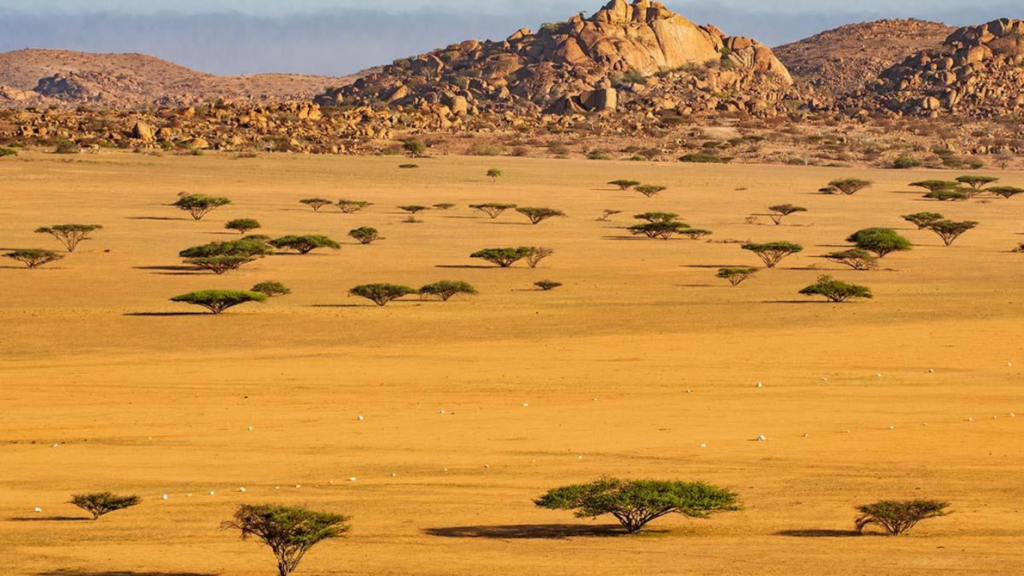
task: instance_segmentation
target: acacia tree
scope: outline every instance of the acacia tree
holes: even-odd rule
[[[644,196],[648,198],[652,198],[658,195],[663,191],[667,190],[667,187],[658,185],[641,185],[635,187],[634,190],[638,192]]]
[[[882,501],[856,508],[861,514],[855,521],[855,525],[858,532],[862,534],[869,525],[877,525],[883,528],[889,535],[898,536],[910,530],[922,521],[948,515],[948,503],[932,500],[912,500],[908,501]]]
[[[222,524],[222,528],[240,530],[242,539],[255,538],[270,548],[276,559],[280,576],[287,576],[296,569],[300,562],[313,546],[326,540],[337,538],[349,531],[348,517],[338,514],[314,511],[299,507],[290,507],[278,505],[242,505],[236,512],[233,519]]]
[[[263,241],[250,238],[243,239],[227,242],[215,242],[200,246],[191,247],[180,252],[179,256],[184,259],[186,264],[202,269],[211,271],[218,275],[237,269],[262,257],[272,254],[273,250]]]
[[[736,494],[726,489],[700,482],[661,481],[653,480],[622,480],[614,478],[605,478],[587,484],[571,485],[552,490],[534,501],[538,507],[554,510],[573,510],[577,518],[594,518],[609,514],[615,517],[630,535],[636,533],[649,523],[666,515],[675,513],[694,518],[708,518],[712,513],[739,510]]]
[[[419,291],[420,295],[426,297],[436,297],[446,302],[457,295],[475,295],[479,292],[471,284],[461,281],[441,281],[424,286]]]
[[[858,231],[845,240],[854,243],[856,247],[874,253],[881,259],[893,252],[912,250],[913,245],[908,239],[898,234],[895,230],[886,228],[869,228]]]
[[[783,218],[792,214],[800,212],[807,212],[806,208],[789,204],[782,204],[769,207],[770,214],[768,215],[775,224],[776,225],[781,225]]]
[[[133,507],[141,503],[141,499],[135,495],[122,496],[109,492],[101,492],[97,493],[89,493],[73,495],[69,503],[88,512],[92,515],[94,521],[109,513]]]
[[[309,206],[317,213],[321,208],[326,206],[334,204],[329,200],[321,198],[309,198],[307,199],[300,200],[300,203]]]
[[[800,294],[811,296],[818,295],[826,297],[829,301],[840,303],[859,298],[872,299],[873,295],[870,289],[864,286],[843,282],[835,279],[828,275],[824,275],[819,277],[816,283],[809,286],[800,291]]]
[[[46,234],[50,234],[64,245],[69,253],[73,253],[81,241],[91,240],[90,236],[93,232],[103,229],[102,225],[64,224],[47,227],[42,227],[35,230],[35,233]]]
[[[2,255],[5,257],[23,263],[30,269],[34,269],[64,258],[64,255],[49,250],[39,249],[15,249]]]
[[[971,195],[961,189],[941,189],[930,192],[923,197],[926,199],[937,200],[939,201],[948,202],[968,200],[971,196]]]
[[[350,289],[349,294],[370,300],[380,307],[386,306],[389,302],[399,299],[405,296],[418,293],[415,289],[407,286],[383,283],[361,285]]]
[[[845,195],[853,195],[873,185],[871,181],[853,178],[849,178],[845,179],[837,179],[829,183],[829,187],[823,190],[833,189],[838,191]]]
[[[635,236],[643,235],[651,239],[656,239],[669,240],[676,234],[681,234],[691,227],[684,223],[676,221],[666,221],[664,222],[650,222],[629,227],[627,230]]]
[[[742,249],[752,252],[762,259],[762,260],[768,268],[774,268],[784,259],[794,254],[802,252],[804,249],[801,245],[788,242],[771,242],[769,243],[750,243],[742,245]]]
[[[337,250],[341,248],[340,244],[326,236],[320,235],[305,235],[299,236],[291,235],[271,240],[269,244],[278,249],[283,249],[294,250],[300,254],[305,255],[317,249],[323,248]]]
[[[632,188],[641,185],[641,182],[633,180],[619,179],[608,183],[610,185],[618,186],[621,191],[627,191]]]
[[[685,236],[692,240],[696,240],[709,235],[713,234],[713,232],[709,230],[704,229],[692,228],[689,227],[684,229],[679,232],[680,235]]]
[[[960,190],[960,182],[952,181],[934,180],[934,179],[911,183],[910,186],[925,189],[932,193],[942,191],[951,191]]]
[[[261,229],[261,225],[256,219],[236,219],[230,221],[225,224],[225,229],[236,231],[243,235],[244,235],[253,230]]]
[[[484,249],[470,255],[470,258],[481,259],[492,263],[502,268],[509,268],[517,262],[531,255],[536,248],[530,247],[521,247],[515,248],[507,247],[505,248],[490,248]]]
[[[566,217],[565,213],[559,210],[541,207],[522,207],[515,210],[528,218],[532,225],[536,225],[548,219],[556,217]]]
[[[596,219],[601,222],[609,221],[607,220],[611,217],[622,213],[622,210],[604,209],[602,215]]]
[[[939,220],[929,224],[927,228],[938,235],[943,241],[947,247],[951,246],[959,237],[968,231],[978,226],[979,222],[969,221],[958,222],[947,220]]]
[[[558,288],[563,286],[563,284],[559,282],[550,280],[543,280],[534,283],[535,287],[542,291],[551,291]]]
[[[348,235],[362,244],[367,245],[371,244],[375,241],[385,239],[380,237],[377,229],[370,227],[362,227],[350,231]]]
[[[956,181],[961,184],[968,186],[974,190],[973,196],[983,192],[984,187],[999,181],[999,178],[986,176],[972,175],[966,175],[957,178]]]
[[[433,208],[443,211],[447,211],[456,206],[455,204],[451,203],[439,203],[433,205]]]
[[[921,212],[904,216],[902,218],[906,221],[914,224],[919,229],[926,229],[930,224],[941,220],[944,218],[942,214],[931,212]]]
[[[416,205],[407,205],[405,206],[399,206],[399,209],[409,214],[408,218],[405,221],[409,223],[413,223],[420,222],[416,219],[416,215],[422,212],[429,210],[430,208],[426,206]]]
[[[339,209],[346,214],[353,214],[373,205],[370,202],[341,199],[336,204]]]
[[[756,268],[727,268],[718,270],[717,277],[729,281],[732,286],[734,287],[738,286],[748,279],[755,275],[760,270]]]
[[[554,249],[543,247],[532,247],[526,258],[527,263],[530,268],[536,268],[540,263],[542,261],[555,253]]]
[[[1009,199],[1020,194],[1024,194],[1024,189],[1010,186],[1003,186],[999,187],[995,187],[985,190],[988,192],[1004,198]]]
[[[502,171],[496,168],[490,168],[487,173],[487,177],[491,178],[493,182],[497,182],[497,181],[502,175]]]
[[[197,221],[201,220],[209,213],[214,210],[223,206],[230,205],[233,201],[224,197],[215,197],[199,194],[188,194],[182,193],[176,202],[171,205],[187,212]]]
[[[507,210],[517,208],[517,205],[504,203],[486,203],[482,204],[470,205],[470,208],[484,213],[492,219],[496,219]]]
[[[269,297],[258,292],[222,290],[202,290],[170,298],[170,302],[183,303],[199,306],[205,308],[215,315],[219,315],[228,309],[243,304],[251,302],[264,303]]]
[[[672,222],[678,220],[679,214],[667,212],[647,212],[640,214],[634,215],[635,219],[652,223],[657,223]]]
[[[862,249],[856,248],[847,250],[834,252],[825,255],[824,258],[850,267],[855,270],[871,270],[877,266],[877,258],[869,252]]]
[[[263,294],[271,298],[288,295],[291,294],[291,289],[279,282],[273,281],[268,281],[266,282],[258,283],[250,290],[253,292]]]

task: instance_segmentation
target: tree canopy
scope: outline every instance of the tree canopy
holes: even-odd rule
[[[634,187],[641,185],[641,182],[633,180],[623,179],[612,181],[607,184],[619,187],[621,191],[626,191]]]
[[[300,204],[301,203],[311,207],[317,213],[321,208],[325,206],[331,205],[334,203],[329,200],[321,198],[309,198],[300,200]]]
[[[17,249],[4,253],[3,257],[8,258],[23,263],[30,269],[34,269],[64,258],[64,255],[49,250],[41,249]]]
[[[283,249],[292,250],[304,255],[318,249],[328,249],[337,250],[342,247],[339,243],[326,236],[320,235],[304,235],[300,236],[290,235],[271,240],[269,244],[278,249]]]
[[[635,187],[634,190],[638,192],[644,196],[648,198],[652,198],[658,195],[663,191],[667,190],[667,187],[658,185],[641,185]]]
[[[422,287],[419,291],[420,296],[435,297],[446,302],[457,295],[475,295],[478,293],[475,287],[466,282],[460,281],[450,281],[446,280],[433,283]]]
[[[632,226],[627,229],[630,233],[636,236],[645,236],[652,239],[670,240],[674,235],[680,234],[691,227],[683,222],[673,221],[656,221]]]
[[[837,251],[826,254],[824,258],[850,267],[855,270],[871,270],[877,266],[877,258],[871,253],[866,250],[855,248],[850,250]]]
[[[378,240],[384,240],[379,235],[379,233],[377,229],[370,227],[362,227],[350,231],[347,235],[364,245],[368,245]]]
[[[794,254],[802,252],[804,249],[801,245],[789,242],[771,242],[769,243],[748,243],[743,245],[742,249],[752,252],[762,259],[762,260],[768,268],[774,268],[785,258]]]
[[[233,202],[229,199],[224,197],[216,197],[199,194],[187,194],[183,193],[173,205],[181,210],[188,212],[196,221],[201,220],[210,212],[220,207],[229,205]]]
[[[264,505],[243,505],[238,508],[232,520],[222,523],[223,528],[240,530],[243,541],[253,537],[268,546],[276,558],[280,576],[287,576],[296,569],[299,563],[312,547],[323,541],[340,537],[350,530],[348,517],[338,514],[314,511],[300,507],[266,504]]]
[[[776,225],[780,225],[785,217],[800,212],[807,212],[807,209],[803,207],[790,204],[781,204],[768,207],[770,212],[769,216]]]
[[[855,244],[857,248],[875,253],[880,259],[893,252],[912,250],[913,245],[910,241],[892,229],[886,228],[869,228],[858,231],[845,240]]]
[[[348,214],[356,213],[372,205],[371,202],[342,199],[337,202],[337,206],[343,213]]]
[[[841,303],[857,298],[872,299],[873,295],[870,289],[866,287],[837,280],[828,275],[824,275],[819,277],[816,283],[809,286],[800,291],[800,294],[810,296],[820,295],[835,303]]]
[[[256,219],[236,219],[230,221],[225,224],[225,229],[236,231],[243,235],[244,235],[253,230],[261,229],[261,225]]]
[[[487,215],[492,219],[496,219],[503,213],[508,210],[517,208],[517,205],[505,203],[486,203],[482,204],[470,205],[470,208],[482,212]]]
[[[99,492],[97,493],[78,494],[73,495],[69,503],[90,513],[94,520],[98,520],[100,517],[113,512],[136,506],[141,503],[141,499],[135,495],[119,495],[109,492]]]
[[[411,294],[415,294],[419,291],[407,286],[383,283],[377,283],[357,286],[349,290],[349,294],[370,300],[380,307],[386,306],[390,302]]]
[[[964,221],[960,222],[948,220],[939,220],[929,224],[927,228],[939,236],[947,247],[951,246],[960,236],[978,226],[979,222],[969,221]]]
[[[738,286],[756,274],[760,270],[757,268],[723,268],[718,271],[717,278],[728,280],[733,287]]]
[[[73,253],[81,241],[91,240],[90,235],[94,232],[103,229],[102,225],[68,224],[49,226],[35,229],[35,233],[48,234],[54,237],[64,245],[69,253]]]
[[[871,181],[853,178],[848,178],[844,179],[837,179],[829,183],[829,187],[838,191],[846,195],[853,195],[873,185]]]
[[[253,292],[263,294],[271,298],[288,295],[291,294],[291,289],[279,282],[273,281],[257,283],[250,291]]]
[[[877,525],[883,528],[889,535],[898,536],[908,531],[922,521],[948,515],[949,503],[933,500],[916,500],[900,501],[886,500],[858,507],[860,515],[855,522],[857,531],[861,533],[870,525]]]
[[[170,298],[172,302],[189,304],[199,306],[207,309],[214,314],[218,315],[231,308],[239,305],[251,302],[264,303],[269,296],[256,292],[223,290],[202,290]]]
[[[906,221],[914,224],[919,229],[926,229],[931,223],[936,222],[944,218],[942,214],[931,212],[921,212],[904,216],[902,218]]]
[[[542,207],[520,207],[515,210],[527,217],[531,224],[536,225],[548,219],[556,217],[566,217],[565,213],[559,210]]]
[[[470,258],[485,260],[503,268],[508,268],[517,262],[531,255],[534,250],[534,247],[521,247],[515,248],[508,247],[504,248],[489,248],[478,251],[470,255]]]

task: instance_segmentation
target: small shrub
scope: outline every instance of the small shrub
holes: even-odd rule
[[[762,244],[750,243],[742,245],[742,249],[755,253],[765,264],[769,268],[775,268],[784,258],[803,251],[803,246],[788,242],[772,242]]]
[[[261,224],[255,219],[236,219],[230,221],[225,224],[225,229],[229,230],[236,231],[243,235],[247,234],[251,231],[256,230],[261,228]]]
[[[471,254],[470,258],[485,260],[502,268],[509,268],[517,262],[533,254],[534,248],[530,247],[519,247],[517,248],[488,248]]]
[[[418,293],[417,291],[410,287],[402,285],[380,283],[376,284],[361,285],[350,289],[349,294],[370,300],[378,306],[382,307],[393,301],[401,298],[405,296]]]
[[[52,251],[41,249],[16,249],[2,255],[7,258],[23,263],[30,269],[34,269],[64,258],[64,255]]]
[[[397,167],[400,169],[418,169],[420,165],[414,164],[402,164]]]
[[[81,147],[76,143],[72,141],[64,139],[59,139],[53,152],[56,154],[77,154],[81,152]]]
[[[449,210],[457,205],[450,203],[440,203],[438,204],[434,204],[433,207],[438,210],[445,211]]]
[[[536,225],[548,219],[556,217],[566,217],[565,213],[559,210],[541,207],[522,207],[515,210],[527,217],[531,224]]]
[[[913,245],[908,239],[900,235],[894,230],[886,228],[869,228],[858,231],[845,240],[855,244],[857,248],[871,252],[882,258],[893,252],[912,250]]]
[[[605,150],[598,149],[590,151],[586,154],[586,158],[590,160],[601,161],[607,160],[611,160],[612,156]]]
[[[260,239],[244,238],[239,240],[228,242],[216,242],[189,248],[179,252],[179,256],[184,259],[186,264],[202,269],[211,271],[218,275],[237,269],[262,257],[273,253],[269,246]]]
[[[608,183],[609,185],[613,185],[619,187],[621,191],[626,191],[637,186],[642,185],[640,181],[620,179]]]
[[[334,204],[329,200],[321,198],[310,198],[306,199],[300,200],[300,203],[309,206],[317,213],[321,208],[326,206]]]
[[[979,192],[982,192],[985,186],[999,181],[1000,179],[995,177],[972,175],[966,175],[957,178],[956,181],[961,184],[968,186]]]
[[[232,203],[230,199],[222,197],[214,197],[198,194],[185,194],[183,193],[176,202],[171,205],[187,212],[197,221],[202,220],[207,214],[216,209]]]
[[[862,271],[872,269],[877,266],[877,258],[866,250],[857,248],[848,250],[833,252],[825,255],[824,258],[834,262],[848,266],[853,269]]]
[[[54,237],[64,245],[69,253],[73,253],[81,241],[91,240],[90,235],[94,232],[102,229],[103,227],[99,225],[65,224],[48,227],[37,228],[34,233],[48,234]]]
[[[705,229],[691,228],[688,227],[680,231],[679,234],[688,238],[692,240],[696,240],[710,235],[714,232]]]
[[[416,140],[409,140],[403,143],[404,150],[414,157],[420,157],[426,152],[426,147],[422,141]]]
[[[507,210],[517,208],[517,205],[504,203],[487,203],[481,204],[470,205],[470,208],[482,212],[487,215],[492,219],[496,219]]]
[[[922,521],[948,515],[948,503],[931,500],[914,500],[910,501],[883,501],[857,508],[861,515],[856,519],[855,524],[857,531],[861,534],[869,525],[877,525],[882,527],[889,535],[898,536],[910,530]]]
[[[251,292],[263,294],[271,298],[288,295],[291,294],[291,289],[279,282],[273,281],[258,283],[251,290]]]
[[[965,191],[957,189],[944,189],[931,192],[923,196],[926,199],[936,200],[946,202],[961,201],[970,199],[971,195]]]
[[[949,220],[939,220],[929,224],[927,228],[939,236],[947,247],[951,246],[960,236],[978,226],[979,222],[969,221],[958,222]]]
[[[420,295],[426,297],[436,297],[446,302],[457,295],[475,295],[479,292],[471,284],[460,281],[442,281],[424,286],[418,291]]]
[[[563,286],[563,284],[555,281],[547,280],[543,280],[534,283],[534,286],[543,291],[551,291],[558,288]]]
[[[289,235],[269,241],[270,245],[280,250],[282,249],[293,250],[300,254],[305,255],[317,249],[323,248],[337,250],[341,248],[340,244],[326,236],[320,235],[305,235],[301,236]]]
[[[956,191],[960,189],[960,185],[958,182],[937,180],[926,180],[912,183],[909,185],[912,187],[922,188],[930,192],[945,191]]]
[[[720,269],[717,274],[717,277],[729,281],[733,287],[739,286],[742,283],[756,274],[760,270],[756,268],[727,268],[725,269]]]
[[[223,523],[221,527],[240,530],[242,539],[255,538],[269,547],[276,558],[280,576],[287,576],[296,569],[301,560],[313,546],[326,540],[340,537],[349,530],[348,517],[337,514],[312,511],[304,508],[273,505],[242,505],[235,514],[233,520]]]
[[[10,148],[0,147],[0,158],[7,157],[13,157],[17,156],[17,151]]]
[[[720,164],[727,164],[731,162],[733,158],[725,157],[721,157],[713,154],[705,153],[690,153],[680,157],[678,161],[685,163]]]
[[[857,298],[871,299],[874,296],[869,288],[836,280],[829,276],[825,275],[818,278],[816,283],[807,287],[800,291],[800,294],[810,296],[818,295],[826,297],[830,301],[837,303],[845,302]]]
[[[503,175],[501,170],[496,168],[492,168],[487,171],[487,177],[491,178],[493,182],[497,182],[498,179]]]
[[[853,195],[871,186],[874,182],[853,178],[849,178],[847,179],[838,179],[829,183],[829,188],[837,190],[843,194],[848,195]]]
[[[658,185],[643,185],[633,188],[638,192],[648,198],[652,198],[658,195],[662,192],[668,189],[667,187]]]
[[[892,165],[894,169],[913,169],[921,166],[921,162],[913,157],[905,156],[900,156],[894,160]]]
[[[171,298],[171,302],[191,304],[205,308],[216,316],[233,307],[250,302],[264,303],[269,298],[265,295],[255,292],[220,290],[206,290],[189,293]]]
[[[110,492],[101,492],[99,493],[93,493],[73,495],[69,503],[88,512],[92,515],[93,520],[97,520],[106,514],[136,506],[141,503],[141,499],[137,496],[133,495],[125,496],[117,495]]]

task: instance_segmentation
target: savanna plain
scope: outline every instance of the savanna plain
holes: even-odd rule
[[[290,503],[352,516],[352,532],[316,547],[298,573],[436,575],[575,574],[824,575],[1022,574],[1024,562],[1024,254],[1012,252],[1024,239],[1021,198],[931,204],[907,184],[950,175],[936,172],[778,166],[720,166],[516,158],[422,158],[417,169],[399,169],[402,157],[161,157],[111,152],[67,158],[29,151],[0,164],[0,248],[60,247],[35,228],[71,221],[105,226],[65,259],[32,271],[10,260],[0,265],[0,557],[5,574],[84,576],[262,575],[274,573],[267,550],[219,527],[241,503]],[[668,515],[637,536],[621,535],[607,517],[594,521],[533,506],[548,488],[605,477],[704,480],[737,492],[744,509],[701,520]],[[341,250],[272,256],[221,276],[182,267],[180,249],[232,237],[223,223],[242,217],[259,219],[266,235],[323,234],[343,242]],[[857,504],[910,497],[948,500],[953,513],[897,538],[853,532]],[[823,259],[856,230],[876,226],[895,228],[914,242],[914,250],[888,255],[876,271],[853,271]],[[443,279],[469,281],[480,294],[444,302],[406,298],[382,308],[346,294],[355,285],[385,281],[417,287]],[[289,285],[292,295],[210,316],[168,298],[200,289],[245,289],[268,279]],[[806,249],[735,288],[714,276],[719,268],[759,266],[761,261],[732,241],[796,241]],[[633,213],[668,211],[715,234],[701,240],[650,240],[627,233]],[[142,504],[94,522],[66,502],[72,493],[97,490],[139,494]],[[873,288],[874,299],[838,305],[797,294],[823,273]],[[504,246],[546,246],[556,252],[537,267],[498,268],[467,256],[479,249]],[[950,247],[900,217],[924,210],[981,223]],[[568,214],[533,226],[512,211],[493,221],[467,206],[487,201],[557,208]],[[226,196],[234,201],[198,222],[170,206],[180,191]],[[374,204],[352,216],[328,206],[316,213],[298,200],[315,196],[364,200]],[[819,194],[825,183],[844,176],[873,180],[875,185],[853,196]],[[620,177],[668,187],[653,199],[605,184]],[[760,213],[781,202],[807,207],[776,226]],[[365,247],[345,236],[359,226],[375,226],[386,239]],[[410,224],[398,205],[455,203],[456,207],[422,213]],[[991,172],[1007,185],[1024,185],[1024,174]],[[547,278],[564,285],[547,293],[532,286]],[[599,223],[604,208],[622,212]]]

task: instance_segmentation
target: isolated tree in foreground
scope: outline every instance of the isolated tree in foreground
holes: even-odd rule
[[[610,185],[617,186],[621,191],[626,191],[637,186],[641,185],[641,182],[633,180],[624,179],[620,179],[607,183]]]
[[[263,294],[270,298],[288,295],[291,294],[291,289],[279,282],[273,281],[268,281],[266,282],[258,283],[250,290],[253,292]]]
[[[181,210],[188,212],[196,221],[202,220],[207,214],[216,209],[228,205],[232,203],[230,199],[223,197],[215,197],[199,194],[182,194],[173,205]]]
[[[668,514],[679,514],[693,518],[706,518],[716,512],[739,510],[736,494],[726,489],[700,482],[660,481],[652,480],[622,480],[614,478],[606,478],[586,484],[572,485],[554,489],[534,501],[538,507],[554,510],[573,510],[577,518],[594,518],[609,514],[615,517],[630,534],[636,533],[649,523]]]
[[[1020,194],[1024,194],[1024,189],[1010,186],[1003,186],[999,187],[995,187],[985,190],[988,192],[1004,198],[1009,199]]]
[[[309,206],[316,212],[325,206],[334,204],[329,200],[321,198],[309,198],[300,200],[300,203]]]
[[[265,295],[257,292],[220,290],[206,290],[189,293],[171,298],[172,302],[189,304],[199,306],[207,309],[213,314],[218,315],[231,308],[243,304],[251,302],[263,303],[269,298]]]
[[[457,295],[475,295],[479,292],[471,284],[461,281],[441,281],[424,286],[419,291],[420,295],[426,297],[435,297],[446,302]]]
[[[600,217],[597,218],[597,221],[603,222],[608,220],[611,216],[614,216],[622,213],[622,210],[605,209]]]
[[[229,230],[236,231],[243,235],[247,234],[251,231],[256,230],[261,228],[261,224],[255,219],[236,219],[230,221],[225,224],[225,229]]]
[[[361,297],[372,301],[377,305],[382,307],[387,305],[391,301],[396,300],[405,296],[418,293],[415,289],[407,286],[383,283],[361,285],[350,289],[349,295]]]
[[[551,218],[558,217],[566,217],[565,213],[559,210],[542,207],[522,207],[515,210],[527,217],[531,224],[536,225]]]
[[[641,185],[635,187],[634,190],[638,192],[644,196],[648,198],[652,198],[658,195],[663,191],[667,190],[667,187],[658,185]]]
[[[968,186],[975,190],[975,194],[983,192],[984,187],[999,181],[999,178],[986,176],[972,175],[966,175],[957,178],[956,181],[961,184]]]
[[[802,252],[803,248],[801,245],[788,242],[772,242],[770,243],[750,243],[742,245],[742,249],[752,252],[762,259],[762,260],[768,268],[774,268],[784,259],[794,254]]]
[[[902,217],[904,220],[913,224],[919,229],[926,229],[930,224],[944,219],[942,214],[931,212],[921,212],[916,214],[905,215]]]
[[[299,507],[292,507],[277,505],[241,505],[231,520],[223,523],[222,528],[240,530],[243,541],[253,537],[271,549],[277,561],[279,576],[287,576],[295,570],[305,555],[317,544],[326,540],[337,538],[349,531],[348,517],[338,514],[314,511]]]
[[[677,221],[679,214],[667,212],[648,212],[634,215],[634,219],[644,221],[650,223],[660,223]]]
[[[877,265],[877,258],[871,253],[866,250],[855,248],[853,249],[833,252],[825,255],[824,258],[834,262],[848,266],[853,269],[862,271],[874,269]]]
[[[829,183],[829,188],[837,190],[845,195],[853,195],[873,185],[871,181],[853,178],[849,178],[845,179],[837,179]]]
[[[141,499],[138,496],[132,495],[123,496],[114,494],[110,492],[99,492],[73,495],[69,503],[90,513],[94,520],[98,520],[100,517],[113,512],[133,507],[141,503]]]
[[[871,252],[882,258],[893,252],[912,250],[913,245],[908,239],[898,234],[895,230],[886,228],[869,228],[858,231],[845,240],[855,244],[857,248]]]
[[[486,203],[482,204],[470,205],[470,208],[484,213],[492,219],[496,219],[507,210],[517,208],[517,205],[505,203]]]
[[[370,227],[362,227],[350,231],[348,235],[359,242],[364,245],[368,245],[378,240],[384,240],[379,235],[379,233],[377,229]]]
[[[81,241],[91,240],[90,235],[94,232],[102,229],[103,227],[99,225],[66,224],[47,227],[42,227],[35,230],[35,233],[48,234],[54,237],[64,245],[69,253],[73,253]]]
[[[668,221],[666,222],[650,222],[632,226],[627,229],[630,233],[636,236],[642,235],[652,239],[658,239],[667,240],[671,239],[674,235],[680,234],[691,227],[685,223],[674,221]]]
[[[830,276],[826,275],[819,277],[816,283],[807,287],[800,291],[800,294],[810,296],[820,295],[835,303],[840,303],[859,298],[869,299],[873,298],[873,294],[869,288],[836,280]]]
[[[23,263],[30,269],[38,268],[47,264],[64,258],[64,255],[49,250],[41,249],[18,249],[3,254],[4,257]]]
[[[944,502],[932,500],[911,500],[909,501],[883,501],[858,507],[861,515],[856,519],[855,524],[857,531],[862,534],[869,525],[877,525],[883,528],[889,535],[898,536],[908,531],[924,520],[945,516],[951,513],[946,511],[950,504]]]
[[[344,214],[354,214],[372,205],[370,202],[362,201],[358,201],[342,199],[337,202],[337,206]]]
[[[490,168],[487,173],[487,177],[491,178],[494,183],[502,176],[502,171],[496,168]]]
[[[733,287],[739,286],[739,285],[753,276],[760,270],[756,268],[726,268],[718,270],[717,277],[729,281]]]
[[[484,249],[470,255],[470,258],[481,259],[489,262],[503,268],[509,268],[517,262],[529,256],[533,251],[534,247],[524,247],[510,248],[490,248]]]
[[[526,257],[527,264],[531,268],[536,268],[540,263],[542,261],[555,253],[554,249],[543,247],[533,247],[530,252]]]
[[[534,283],[535,287],[542,291],[551,291],[558,288],[563,286],[563,284],[559,282],[550,280],[543,280]]]
[[[781,225],[783,218],[798,212],[807,212],[806,208],[789,204],[783,204],[768,207],[770,212],[769,216],[776,225]]]
[[[978,226],[979,222],[969,221],[960,222],[947,220],[939,220],[928,225],[927,228],[938,235],[943,241],[947,247],[951,246],[960,236]]]
[[[300,254],[305,255],[317,249],[328,249],[337,250],[341,248],[340,244],[326,236],[320,235],[305,235],[299,236],[291,235],[275,239],[270,241],[269,244],[278,249],[284,249],[296,251]]]

